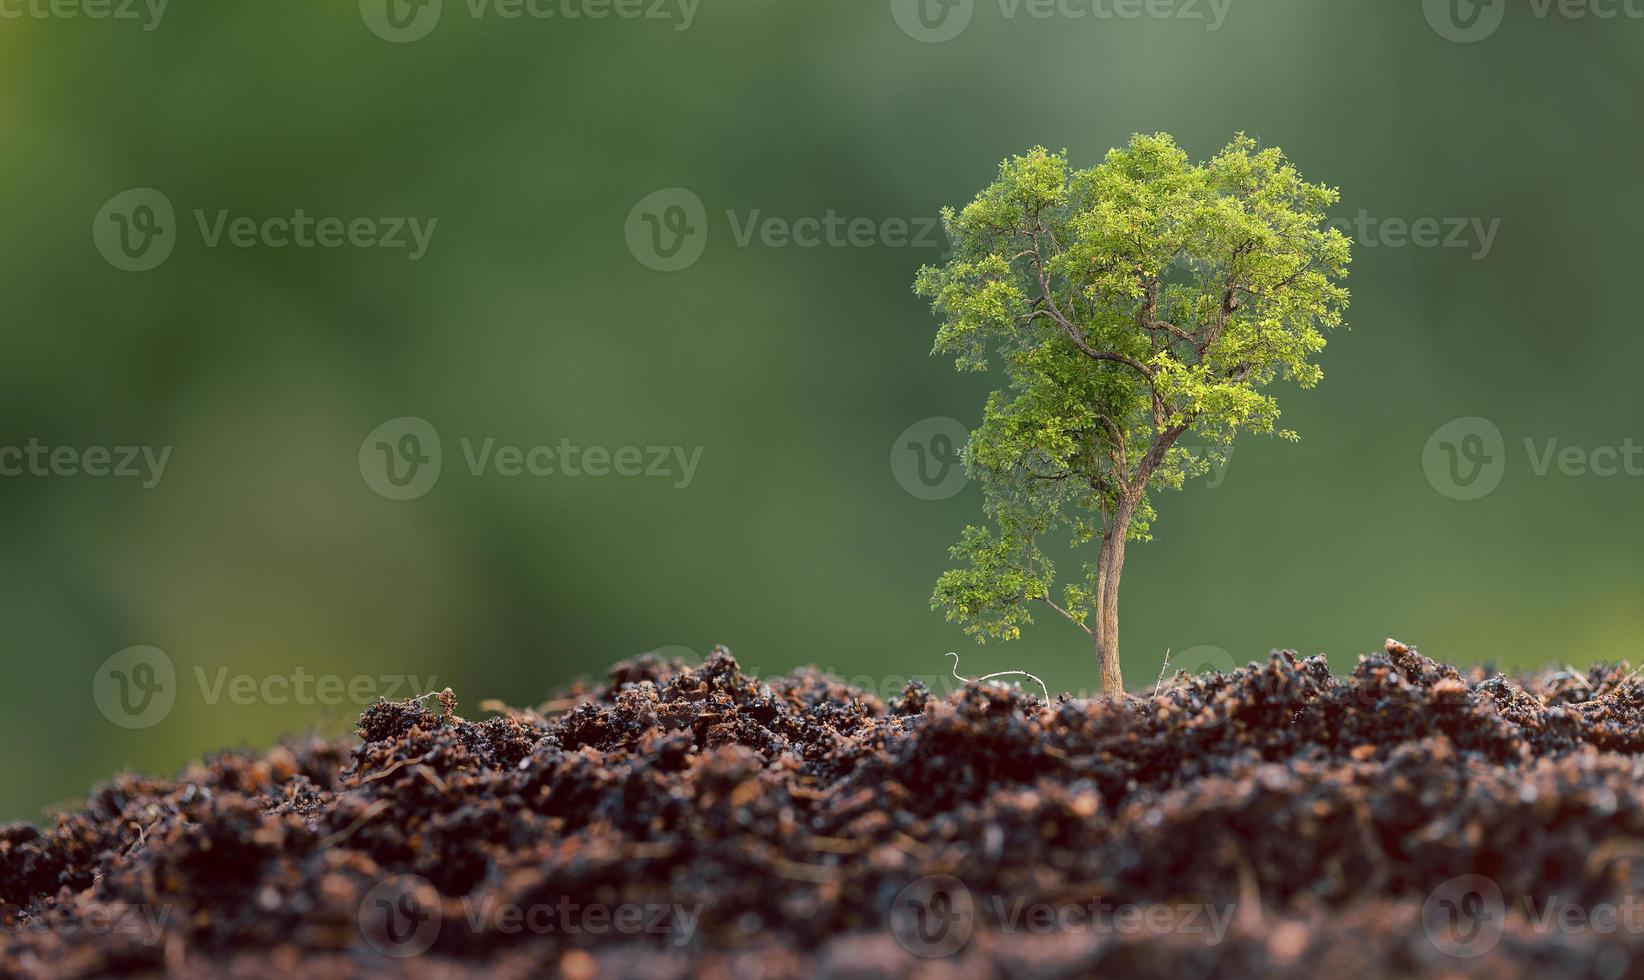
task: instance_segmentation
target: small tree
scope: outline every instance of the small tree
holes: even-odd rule
[[[1117,595],[1128,540],[1147,540],[1154,515],[1148,491],[1173,487],[1223,461],[1239,431],[1298,436],[1274,427],[1280,411],[1266,388],[1280,378],[1311,388],[1323,374],[1309,359],[1325,346],[1325,331],[1340,325],[1349,294],[1340,285],[1351,257],[1348,238],[1324,224],[1335,190],[1305,182],[1277,148],[1264,149],[1242,134],[1209,162],[1194,165],[1168,135],[1138,136],[1093,169],[1070,171],[1066,156],[1037,148],[1002,163],[998,179],[960,212],[942,214],[955,251],[945,266],[921,269],[915,288],[941,318],[934,352],[954,355],[960,370],[986,370],[989,354],[1001,358],[1010,387],[992,394],[963,454],[970,474],[980,482],[991,527],[967,527],[951,555],[962,564],[940,576],[932,601],[977,640],[1018,638],[1035,602],[1054,610],[1093,638],[1105,694],[1122,694]],[[1039,542],[1054,531],[1070,532],[1075,548],[1100,540],[1093,561],[1057,595],[1055,571]],[[1177,445],[1191,431],[1196,450]]]

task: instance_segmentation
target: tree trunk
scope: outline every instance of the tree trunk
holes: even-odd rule
[[[1121,669],[1119,642],[1118,593],[1124,563],[1126,539],[1136,504],[1127,500],[1121,502],[1103,539],[1098,560],[1097,588],[1095,597],[1096,619],[1094,634],[1097,657],[1100,666],[1103,695],[1122,696],[1125,692]]]

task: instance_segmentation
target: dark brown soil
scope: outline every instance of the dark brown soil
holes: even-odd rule
[[[546,709],[466,722],[447,705],[379,702],[361,717],[358,742],[289,744],[261,756],[223,755],[169,780],[121,776],[49,826],[0,829],[0,975],[45,976],[162,972],[181,975],[640,976],[1355,976],[1359,975],[1626,976],[1644,971],[1644,728],[1644,684],[1620,665],[1514,681],[1458,672],[1392,643],[1336,679],[1322,660],[1283,653],[1228,676],[1180,677],[1157,695],[1123,701],[1039,700],[1020,691],[973,685],[939,701],[915,684],[890,705],[813,673],[763,680],[747,677],[722,649],[697,668],[642,657]]]

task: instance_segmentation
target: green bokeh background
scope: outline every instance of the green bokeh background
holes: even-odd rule
[[[873,680],[943,672],[954,649],[970,674],[1024,666],[1061,691],[1095,686],[1091,650],[1067,625],[1047,618],[1019,644],[978,648],[927,606],[946,548],[979,512],[976,489],[935,502],[902,491],[889,464],[896,435],[927,416],[975,421],[992,380],[928,355],[935,322],[908,287],[934,247],[739,247],[727,216],[921,218],[970,199],[1007,154],[1044,143],[1087,165],[1135,131],[1170,131],[1197,158],[1243,130],[1285,148],[1307,176],[1342,188],[1342,217],[1501,219],[1490,253],[1360,242],[1352,277],[1351,330],[1332,337],[1318,390],[1283,393],[1284,420],[1304,441],[1245,440],[1220,483],[1162,497],[1155,541],[1131,548],[1122,604],[1124,661],[1133,685],[1152,681],[1164,650],[1216,646],[1241,663],[1279,647],[1327,653],[1339,671],[1391,634],[1452,662],[1522,666],[1636,656],[1641,624],[1640,479],[1533,475],[1524,438],[1593,447],[1644,438],[1637,278],[1644,142],[1633,97],[1644,81],[1644,20],[1540,18],[1518,3],[1488,40],[1455,44],[1430,26],[1421,4],[1233,0],[1220,31],[1193,19],[1039,19],[979,0],[968,30],[948,43],[923,44],[898,28],[888,0],[813,3],[704,0],[693,22],[474,18],[455,0],[426,39],[394,45],[371,33],[354,3],[230,5],[175,0],[156,31],[127,21],[0,20],[0,174],[7,226],[0,238],[0,445],[172,445],[160,486],[86,477],[0,478],[0,606],[7,675],[0,819],[33,818],[124,766],[167,773],[215,748],[266,744],[287,731],[346,731],[359,706],[206,703],[193,673],[435,675],[473,709],[486,697],[533,704],[562,683],[653,647],[725,645],[765,673],[810,663]],[[695,481],[473,477],[462,467],[459,436],[510,443],[703,447]],[[413,263],[402,250],[205,247],[192,211],[263,216],[437,216],[430,254]],[[104,201],[133,186],[162,189],[180,214],[175,254],[150,272],[119,272],[94,249],[90,225]],[[356,462],[361,440],[384,419],[426,417],[444,437],[445,472],[426,497],[393,503],[371,491]],[[175,708],[158,726],[126,732],[101,716],[90,693],[97,665],[134,643],[162,647],[180,674]],[[1424,476],[1422,450],[1435,429],[1460,415],[1490,418],[1507,438],[1505,479],[1480,501],[1447,499]],[[623,228],[637,201],[669,186],[691,189],[708,208],[706,253],[683,272],[653,272],[630,254]]]

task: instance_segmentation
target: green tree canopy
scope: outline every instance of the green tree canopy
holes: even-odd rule
[[[1039,148],[1003,162],[997,180],[961,211],[942,215],[955,251],[945,266],[921,269],[915,288],[941,318],[934,352],[953,355],[960,370],[985,371],[994,358],[1003,366],[1009,387],[992,393],[965,450],[966,465],[983,490],[988,527],[967,527],[951,553],[960,565],[940,576],[932,602],[979,640],[1016,638],[1037,603],[1054,610],[1094,639],[1105,693],[1120,693],[1117,598],[1126,540],[1146,540],[1155,515],[1149,491],[1175,487],[1224,458],[1239,432],[1297,435],[1277,427],[1279,408],[1268,388],[1281,378],[1309,388],[1323,377],[1313,359],[1342,320],[1349,294],[1340,284],[1350,260],[1349,239],[1324,223],[1337,191],[1304,181],[1278,148],[1262,148],[1242,134],[1210,161],[1193,164],[1169,135],[1137,136],[1090,170],[1071,170],[1066,155]],[[1058,590],[1055,569],[1039,545],[1047,534],[1069,533],[1075,547],[1099,542],[1093,561]],[[1194,451],[1177,445],[1189,432]]]

